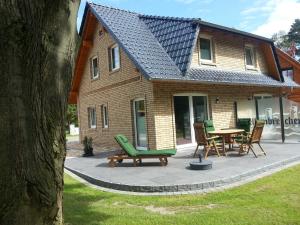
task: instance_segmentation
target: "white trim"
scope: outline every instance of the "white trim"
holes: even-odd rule
[[[144,147],[140,146],[137,145],[138,141],[137,140],[137,131],[136,116],[135,102],[142,101],[144,101],[144,107],[146,107],[145,100],[145,98],[137,98],[133,100],[133,107],[134,121],[134,125],[135,139],[136,149],[139,150],[148,150],[148,147]],[[146,118],[146,113],[145,116]],[[145,110],[146,112],[146,109]]]
[[[213,52],[213,48],[212,43],[213,45],[212,36],[205,34],[200,34],[199,37],[199,58],[200,64],[214,64],[213,60],[214,58]],[[201,37],[202,39],[206,39],[210,41],[210,46],[211,60],[203,59],[201,57],[201,39],[200,41]]]
[[[188,97],[189,105],[190,120],[191,138],[191,143],[181,145],[177,145],[176,142],[176,134],[175,137],[175,144],[176,148],[180,150],[183,149],[196,146],[196,142],[194,128],[193,130],[194,118],[194,109],[192,96],[199,96],[206,97],[207,113],[207,118],[210,119],[209,104],[208,94],[202,93],[175,93],[177,94],[173,94],[173,100],[174,102],[174,97],[179,96],[184,96]],[[172,109],[175,110],[175,109],[176,108]],[[175,121],[174,121],[175,123],[177,122]],[[176,130],[173,131],[176,132]]]
[[[120,48],[118,44],[115,44],[111,46],[110,49],[110,69],[111,71],[115,71],[119,69],[120,69],[120,62],[121,64],[120,59]],[[118,48],[118,53],[119,63],[118,67],[113,68],[113,62],[114,60],[112,52],[114,48]]]
[[[93,80],[98,78],[99,76],[99,61],[98,56],[93,56],[91,62],[92,60],[91,64],[92,62],[92,78]],[[95,77],[94,70],[94,59],[98,60],[97,61],[97,73]]]

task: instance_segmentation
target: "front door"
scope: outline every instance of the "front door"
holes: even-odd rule
[[[147,135],[146,122],[145,103],[144,99],[139,99],[135,100],[133,105],[134,115],[135,134],[136,142],[136,148],[140,150],[146,150],[147,148]]]
[[[198,95],[189,95],[182,95],[174,96],[174,112],[175,116],[176,134],[176,145],[181,146],[195,143],[195,139],[193,125],[196,122],[200,122],[208,119],[207,96]]]

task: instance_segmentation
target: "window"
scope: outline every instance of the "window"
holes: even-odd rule
[[[95,79],[99,77],[99,72],[98,59],[97,57],[93,57],[91,61],[91,75],[92,79]]]
[[[289,78],[287,79],[293,80],[293,68],[286,68],[288,69],[283,69],[282,72],[283,77],[284,75],[284,78]]]
[[[200,55],[201,61],[205,61],[212,62],[212,43],[211,38],[200,38]]]
[[[254,68],[255,66],[255,60],[254,51],[253,47],[249,46],[246,46],[245,49],[245,59],[246,67]]]
[[[88,108],[88,116],[89,128],[96,128],[96,109],[94,108]]]
[[[108,128],[108,110],[106,105],[102,105],[101,107],[102,115],[102,127],[104,128]]]
[[[119,47],[117,44],[113,46],[110,49],[110,70],[113,71],[114,71],[120,68],[120,56]]]

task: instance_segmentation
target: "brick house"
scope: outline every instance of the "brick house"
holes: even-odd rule
[[[102,147],[111,148],[117,147],[113,137],[120,133],[125,135],[140,149],[154,149],[179,148],[195,145],[193,126],[194,121],[200,121],[208,118],[213,119],[216,128],[234,127],[237,117],[246,117],[250,114],[259,117],[256,96],[267,96],[271,98],[281,98],[293,88],[300,87],[290,79],[285,81],[281,71],[274,43],[269,39],[241,31],[194,19],[148,16],[94,4],[87,2],[80,31],[82,40],[77,59],[69,102],[78,105],[78,109],[80,132],[80,140],[85,136],[91,136],[96,144]]]

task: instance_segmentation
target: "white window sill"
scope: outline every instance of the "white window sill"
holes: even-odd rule
[[[211,61],[209,61],[201,60],[200,63],[200,65],[205,65],[212,66],[216,66],[216,63],[215,63]]]
[[[90,129],[96,129],[96,126],[91,126]]]
[[[252,66],[247,66],[246,64],[246,70],[254,71],[258,71],[258,69],[256,67]]]
[[[96,80],[99,79],[99,74],[98,76],[92,77],[92,80]]]

